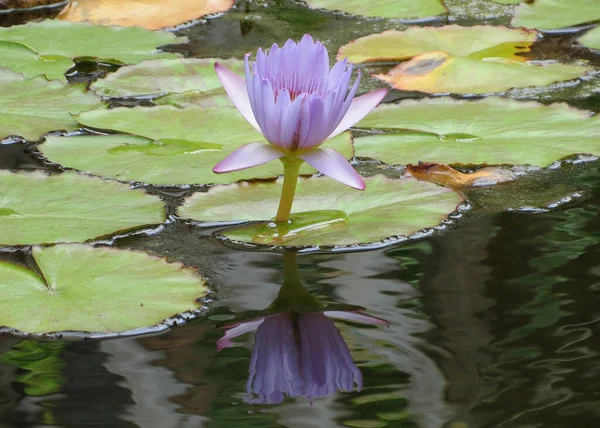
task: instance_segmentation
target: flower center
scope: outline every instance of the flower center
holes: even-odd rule
[[[301,94],[305,93],[308,94],[316,93],[320,95],[324,96],[327,88],[327,83],[322,77],[304,76],[298,73],[285,74],[283,73],[278,73],[277,75],[268,77],[276,97],[276,100],[282,90],[287,90],[292,101]]]

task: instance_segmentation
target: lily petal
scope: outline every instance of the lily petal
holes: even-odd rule
[[[364,190],[366,186],[361,176],[357,173],[344,156],[335,150],[330,148],[318,148],[300,156],[299,157],[322,173],[346,185],[360,190]]]
[[[363,118],[378,105],[388,92],[388,88],[382,88],[354,99],[344,117],[340,123],[328,138],[328,140],[340,134],[358,122]]]
[[[234,346],[235,344],[230,340],[239,336],[249,332],[256,331],[263,322],[265,318],[254,321],[241,323],[225,332],[224,336],[220,338],[217,342],[217,351]]]
[[[243,78],[217,62],[215,65],[215,71],[225,90],[233,103],[243,116],[257,131],[262,132],[254,116],[250,102],[247,89],[246,84]]]
[[[339,319],[361,324],[374,325],[389,325],[388,321],[381,318],[375,317],[368,314],[362,312],[352,311],[325,311],[324,315],[328,317],[328,318]]]
[[[233,152],[213,167],[213,172],[217,174],[241,170],[260,165],[285,156],[285,154],[273,146],[265,143],[255,142],[244,145]]]

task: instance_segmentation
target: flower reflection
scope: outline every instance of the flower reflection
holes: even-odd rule
[[[226,332],[217,343],[217,350],[233,346],[232,339],[246,333],[256,331],[247,384],[247,392],[252,395],[247,401],[265,404],[274,404],[281,403],[286,395],[290,397],[304,396],[308,398],[321,397],[341,391],[345,392],[352,391],[356,385],[357,390],[361,390],[363,384],[362,373],[354,362],[349,349],[332,319],[342,319],[362,324],[387,325],[387,321],[364,313],[363,309],[355,306],[341,310],[326,310],[311,296],[298,279],[295,253],[286,253],[284,260],[285,280],[277,298],[267,310],[261,312],[260,316],[225,326]]]

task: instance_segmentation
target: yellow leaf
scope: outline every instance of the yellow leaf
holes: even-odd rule
[[[172,27],[190,20],[196,19],[210,13],[222,12],[233,6],[234,0],[99,0],[73,0],[58,14],[58,19],[75,22],[84,22],[99,25],[140,26],[150,30]]]

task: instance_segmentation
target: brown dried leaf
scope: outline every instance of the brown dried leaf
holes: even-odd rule
[[[508,181],[512,181],[516,178],[516,174],[509,170],[497,167],[485,167],[472,173],[463,173],[454,169],[447,164],[432,162],[419,162],[418,165],[407,164],[406,171],[419,180],[427,181],[453,188],[458,188],[480,186],[486,186]]]
[[[59,19],[75,22],[84,22],[99,25],[140,26],[150,30],[172,27],[185,22],[202,17],[207,14],[225,11],[233,6],[235,0],[179,0],[175,2],[171,0],[72,0],[58,16]]]

